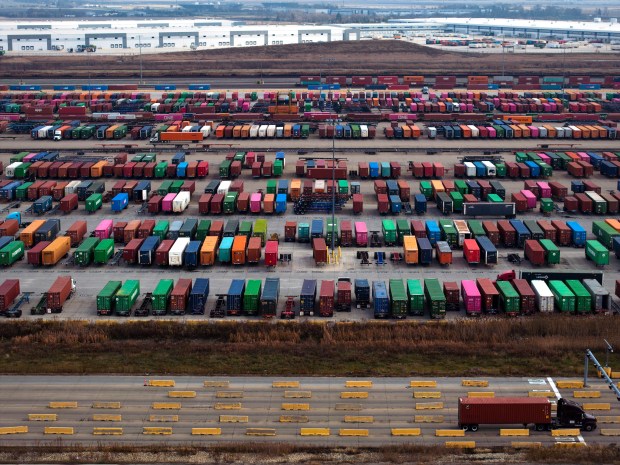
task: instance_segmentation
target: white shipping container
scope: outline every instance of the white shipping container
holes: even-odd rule
[[[256,124],[254,124],[250,127],[250,131],[249,134],[250,138],[257,138],[260,126]]]
[[[202,133],[203,137],[203,138],[207,138],[210,136],[211,132],[211,126],[209,125],[205,125],[201,127],[200,132]]]
[[[77,187],[80,183],[80,181],[71,181],[66,187],[65,185],[64,194],[67,195],[75,193],[76,193]]]
[[[38,139],[43,139],[47,138],[47,132],[54,126],[45,126],[39,130],[37,136]]]
[[[232,183],[232,181],[228,180],[223,180],[225,181],[221,181],[219,185],[217,190],[217,194],[221,194],[225,195],[228,193]]]
[[[275,137],[276,131],[276,125],[268,125],[267,130],[267,137],[271,138]]]
[[[492,162],[488,161],[482,161],[482,164],[485,166],[486,170],[486,175],[490,177],[495,177],[497,173],[496,172],[496,168],[494,164]]]
[[[478,138],[479,136],[479,129],[474,125],[467,125],[471,132],[471,137],[474,138]]]
[[[170,266],[183,266],[183,254],[191,239],[184,237],[182,238],[178,238],[170,249],[168,259]]]
[[[156,113],[157,113],[161,104],[159,103],[154,103],[151,107],[151,112]]]
[[[325,187],[326,185],[325,180],[315,180],[314,187],[314,191],[317,192],[325,192]]]
[[[599,194],[594,191],[585,191],[585,193],[592,201],[597,202],[606,202]]]
[[[262,124],[264,125],[260,125],[258,133],[258,137],[261,138],[266,138],[267,134],[268,125]]]
[[[368,138],[368,126],[366,125],[360,125],[360,134],[361,138]]]
[[[435,127],[429,127],[427,128],[428,138],[433,139],[435,139],[437,135],[437,128]]]
[[[539,126],[538,129],[539,138],[547,138],[547,130],[545,127],[541,126]]]
[[[190,200],[190,196],[191,196],[190,192],[186,191],[181,191],[176,196],[173,201],[173,212],[178,213],[182,212],[188,207]]]
[[[458,235],[458,245],[462,247],[464,240],[470,238],[471,234],[469,229],[465,220],[454,220],[453,223],[456,231]]]
[[[545,282],[541,280],[534,280],[531,282],[531,286],[534,291],[536,295],[537,307],[540,312],[547,313],[554,313],[554,296],[553,294]]]
[[[562,127],[555,127],[556,133],[556,138],[564,138],[565,136],[564,128]]]
[[[475,165],[471,162],[466,162],[464,163],[466,170],[466,176],[469,177],[475,177],[476,175],[476,169]]]
[[[12,178],[15,176],[15,172],[16,168],[20,166],[23,162],[14,162],[6,167],[5,172],[5,176],[8,178]]]

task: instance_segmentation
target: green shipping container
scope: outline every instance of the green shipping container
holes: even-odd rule
[[[590,313],[592,309],[592,296],[585,287],[579,280],[567,280],[566,284],[569,288],[575,295],[576,299],[576,313]]]
[[[274,194],[274,196],[277,192],[277,181],[275,180],[268,180],[267,182],[266,189],[266,193],[269,194]]]
[[[33,164],[26,162],[22,162],[21,165],[17,166],[15,169],[14,173],[14,177],[17,179],[22,179],[26,177],[29,167]]]
[[[543,248],[545,252],[545,260],[547,264],[551,265],[560,264],[560,250],[551,240],[547,239],[540,239],[539,242]]]
[[[552,213],[554,210],[554,203],[552,199],[548,198],[541,198],[540,201],[540,211],[543,213]]]
[[[227,214],[231,214],[235,212],[236,205],[238,194],[238,192],[230,192],[228,193],[227,193],[224,199],[223,206],[223,213]]]
[[[587,260],[592,260],[597,266],[601,267],[609,264],[609,252],[599,241],[595,240],[586,241],[585,253]]]
[[[449,195],[452,200],[453,206],[453,210],[456,212],[461,212],[463,209],[463,201],[464,203],[463,195],[458,191],[452,191]]]
[[[10,159],[9,164],[12,164],[18,162],[22,162],[22,160],[31,152],[28,152],[24,151],[26,152],[20,152],[17,154],[11,156]]]
[[[168,162],[163,161],[158,163],[157,163],[154,170],[154,177],[160,179],[165,177],[166,175],[167,168],[168,164]]]
[[[28,188],[34,183],[32,182],[26,182],[16,188],[15,195],[16,200],[27,200],[27,194]]]
[[[411,235],[410,224],[408,220],[404,219],[400,219],[396,221],[397,230],[398,244],[403,246],[403,237],[407,235]]]
[[[86,211],[90,212],[91,213],[96,211],[102,207],[103,199],[102,194],[100,193],[95,193],[91,195],[86,199]]]
[[[486,236],[486,233],[482,225],[482,222],[478,220],[469,220],[468,219],[467,224],[473,239],[474,238],[484,236]]]
[[[341,194],[347,194],[349,193],[349,189],[348,182],[345,180],[338,180],[338,193]]]
[[[143,158],[142,161],[148,163],[156,162],[157,154],[155,153],[146,153]]]
[[[505,201],[501,198],[501,197],[496,194],[492,194],[494,193],[487,195],[487,201],[489,202],[496,203],[500,203]]]
[[[566,313],[574,313],[575,309],[575,296],[570,290],[562,281],[556,280],[552,280],[547,282],[549,288],[553,294],[556,306],[561,312]]]
[[[592,231],[595,236],[603,245],[609,249],[613,249],[613,238],[620,235],[618,231],[604,221],[594,221],[592,225]]]
[[[170,193],[179,193],[184,183],[184,181],[180,180],[176,181],[173,181],[170,188]]]
[[[252,316],[258,315],[259,310],[260,296],[261,298],[262,280],[248,280],[243,297],[243,312],[245,315]]]
[[[397,239],[396,226],[392,220],[382,220],[382,231],[384,239],[386,246],[393,245],[397,245]]]
[[[127,280],[119,290],[115,297],[115,314],[119,316],[130,316],[132,307],[136,302],[140,293],[140,280]]]
[[[162,182],[160,186],[157,190],[157,194],[161,196],[164,196],[171,192],[170,191],[172,185],[172,181],[171,180],[167,180]]]
[[[205,237],[209,235],[209,231],[211,226],[211,221],[209,220],[200,220],[197,227],[196,233],[195,240],[202,241],[206,238]]]
[[[134,162],[139,162],[143,161],[144,155],[145,154],[137,154],[129,161]]]
[[[0,250],[0,265],[5,266],[9,266],[19,260],[24,256],[25,252],[25,247],[24,242],[20,241],[12,241]]]
[[[517,163],[523,163],[529,159],[528,155],[524,152],[516,152],[515,154],[515,158]]]
[[[499,292],[499,300],[500,310],[502,310],[508,315],[514,316],[520,314],[520,296],[509,281],[497,281],[496,286]]]
[[[458,235],[453,223],[451,220],[443,219],[445,220],[439,220],[439,225],[441,232],[441,238],[449,244],[452,249],[458,246]]]
[[[402,279],[390,279],[389,282],[390,308],[391,316],[394,318],[406,318],[408,303],[408,299]]]
[[[152,294],[152,315],[164,315],[167,313],[170,296],[174,286],[174,279],[161,279],[158,283]]]
[[[220,163],[219,168],[219,174],[220,178],[228,178],[230,175],[230,169],[232,162],[231,160],[225,160]]]
[[[310,238],[310,227],[309,223],[303,223],[299,222],[297,228],[297,241],[300,242],[309,242]]]
[[[160,241],[166,239],[169,230],[170,224],[168,220],[159,220],[155,225],[154,229],[153,230],[152,235],[160,237]]]
[[[506,165],[503,163],[495,163],[496,169],[496,176],[499,177],[505,177],[506,175]]]
[[[273,175],[277,177],[282,176],[283,172],[283,163],[281,159],[278,159],[274,161],[273,168]]]
[[[424,293],[422,285],[419,279],[408,279],[407,282],[408,308],[409,315],[417,315],[419,316],[424,315]]]
[[[420,184],[420,193],[421,193],[425,196],[428,201],[432,198],[432,185],[430,181],[421,181]]]
[[[97,315],[110,315],[113,313],[115,300],[115,295],[122,285],[122,281],[109,281],[100,292],[97,296]]]
[[[241,221],[239,225],[239,228],[238,235],[243,235],[247,237],[248,239],[251,237],[253,228],[253,223],[250,221]]]
[[[253,237],[261,237],[261,244],[264,248],[266,242],[267,236],[267,220],[259,219],[255,221],[253,229]]]
[[[424,286],[426,302],[429,308],[431,318],[445,318],[446,306],[446,298],[441,285],[438,279],[428,278],[424,280]]]
[[[455,180],[454,182],[456,190],[457,191],[461,194],[464,195],[469,193],[469,187],[465,181],[461,180]]]
[[[99,243],[94,250],[93,262],[96,264],[103,264],[107,263],[114,254],[114,239],[102,239]]]
[[[88,237],[79,245],[74,254],[74,261],[76,265],[82,266],[86,266],[90,264],[93,258],[94,251],[99,242],[99,239],[95,237]]]

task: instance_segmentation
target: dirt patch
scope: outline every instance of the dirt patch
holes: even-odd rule
[[[495,54],[450,52],[396,40],[362,41],[256,47],[142,55],[144,78],[214,77],[233,76],[297,76],[304,74],[361,75],[395,74],[400,75],[500,75],[502,71],[502,54]],[[25,57],[4,56],[0,59],[4,78],[78,78],[91,76],[91,78],[139,78],[139,61],[136,56],[114,56],[95,54],[66,54]],[[617,54],[571,53],[564,54],[510,54],[505,60],[505,75],[620,75],[620,61]]]

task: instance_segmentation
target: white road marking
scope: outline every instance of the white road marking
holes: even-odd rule
[[[558,401],[561,397],[561,395],[554,381],[553,381],[552,377],[548,377],[547,380],[551,388],[554,392]],[[586,443],[584,439],[580,433],[577,437],[577,438],[581,444],[582,442],[585,446],[587,444]]]

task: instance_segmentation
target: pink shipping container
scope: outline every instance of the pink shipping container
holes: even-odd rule
[[[486,127],[486,128],[488,132],[488,137],[491,138],[496,138],[496,130],[492,127]]]
[[[113,228],[113,220],[102,220],[95,229],[94,234],[97,238],[101,240],[110,238],[112,234]]]
[[[580,158],[581,160],[589,163],[590,161],[590,157],[587,153],[583,152],[577,152],[577,154]]]
[[[539,153],[537,154],[541,160],[542,161],[548,164],[551,164],[551,160],[549,156],[543,153]]]
[[[250,211],[253,213],[259,213],[261,212],[261,208],[262,194],[260,193],[253,193],[250,198]]]
[[[528,126],[528,128],[530,131],[531,137],[534,138],[538,138],[539,136],[539,132],[538,127],[534,126]]]
[[[368,234],[367,227],[365,222],[354,222],[354,227],[356,242],[357,247],[367,247],[368,243]]]
[[[175,193],[169,193],[163,198],[161,211],[166,212],[172,212],[173,208],[173,201],[177,194]]]
[[[533,209],[536,207],[537,199],[536,197],[531,191],[527,190],[521,190],[520,193],[526,198],[527,204],[527,208],[529,209]]]
[[[461,293],[462,299],[465,305],[465,310],[467,315],[480,315],[482,311],[481,295],[475,281],[471,280],[461,280]]]
[[[539,189],[540,197],[543,198],[551,198],[551,189],[548,183],[546,182],[537,182],[537,185]],[[528,206],[529,208],[529,203]]]

